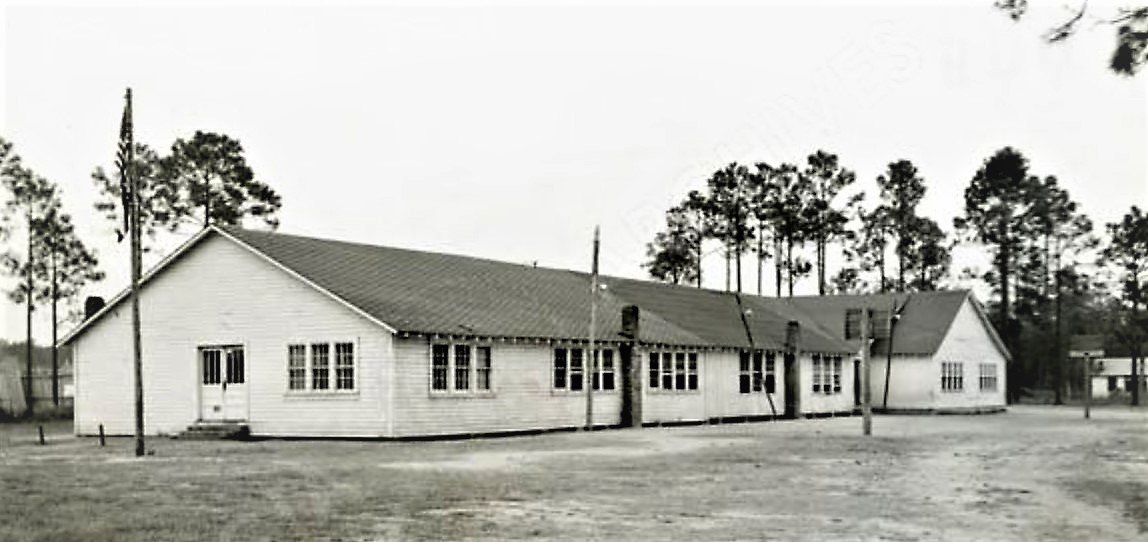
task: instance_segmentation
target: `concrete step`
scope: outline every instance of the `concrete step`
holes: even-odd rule
[[[197,422],[187,427],[185,431],[179,434],[177,438],[184,440],[207,440],[240,439],[247,437],[250,433],[248,425],[240,422]]]

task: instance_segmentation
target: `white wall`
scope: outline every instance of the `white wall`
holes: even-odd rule
[[[782,354],[777,354],[775,361],[775,393],[753,392],[745,394],[740,393],[740,353],[734,349],[706,352],[705,379],[705,418],[712,418],[754,416],[782,416],[785,410],[784,365]],[[772,398],[773,408],[769,405]]]
[[[396,372],[394,384],[394,436],[441,435],[532,430],[583,426],[585,422],[586,392],[553,391],[552,383],[553,344],[493,341],[470,343],[490,346],[492,362],[492,393],[463,394],[448,392],[431,392],[431,342],[426,338],[403,338],[396,342]],[[622,375],[619,355],[615,349],[616,390],[612,391],[596,391],[594,395],[594,424],[613,425],[620,423]]]
[[[145,429],[148,434],[181,432],[198,418],[198,346],[242,343],[245,347],[250,426],[254,434],[281,435],[382,436],[385,432],[384,359],[392,347],[389,333],[232,242],[213,233],[147,284],[141,295],[145,406]],[[76,339],[76,434],[94,434],[102,422],[109,434],[133,433],[133,394],[130,303],[124,302]],[[357,393],[317,396],[287,394],[287,344],[311,341],[355,341],[357,362]]]
[[[944,340],[931,359],[894,357],[889,408],[910,409],[957,409],[983,407],[1002,407],[1006,405],[1006,361],[1004,355],[994,344],[984,322],[976,313],[971,301],[967,298],[959,310]],[[961,391],[941,391],[942,362],[960,362],[964,364],[964,385]],[[994,364],[996,368],[997,385],[995,390],[981,391],[979,387],[979,365],[983,363]],[[879,377],[882,383],[884,378],[884,362],[873,365],[872,377],[876,382]]]
[[[803,414],[852,412],[855,404],[853,390],[854,374],[853,355],[842,355],[841,389],[840,393],[826,394],[822,392],[814,393],[812,389],[813,382],[812,359],[812,354],[804,353],[800,358],[800,369],[799,380],[801,388],[800,393],[800,412]]]

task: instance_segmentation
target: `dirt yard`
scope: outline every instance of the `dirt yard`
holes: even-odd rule
[[[1078,408],[1016,407],[1005,414],[978,416],[895,416],[875,418],[874,438],[860,437],[860,418],[552,434],[508,438],[429,442],[308,441],[200,442],[151,439],[154,455],[141,460],[131,456],[131,439],[113,439],[102,449],[93,438],[72,438],[67,425],[48,426],[48,445],[37,446],[35,425],[0,425],[0,540],[81,540],[488,539],[877,540],[1148,540],[1148,409],[1100,408],[1085,422]]]

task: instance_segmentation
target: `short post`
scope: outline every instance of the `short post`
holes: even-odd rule
[[[46,445],[44,431],[42,425],[38,425],[39,440],[39,444],[41,445]]]
[[[1092,399],[1092,378],[1091,374],[1092,370],[1092,357],[1087,353],[1084,358],[1084,376],[1085,380],[1084,385],[1085,398],[1084,407],[1084,419],[1090,419],[1090,410]]]
[[[104,425],[101,423],[99,426],[99,445],[103,448],[106,444]]]

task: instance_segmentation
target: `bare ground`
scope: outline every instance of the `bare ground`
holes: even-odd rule
[[[66,424],[47,425],[48,445],[37,446],[35,425],[0,425],[0,540],[61,540],[506,539],[511,538],[580,539],[967,540],[1148,540],[1148,409],[1098,408],[1087,422],[1076,408],[1015,407],[1005,414],[978,416],[888,416],[875,418],[874,437],[861,437],[859,418],[553,434],[510,438],[428,442],[315,441],[195,442],[151,439],[152,457],[134,459],[131,439],[111,439],[104,449],[93,439],[72,437]]]

